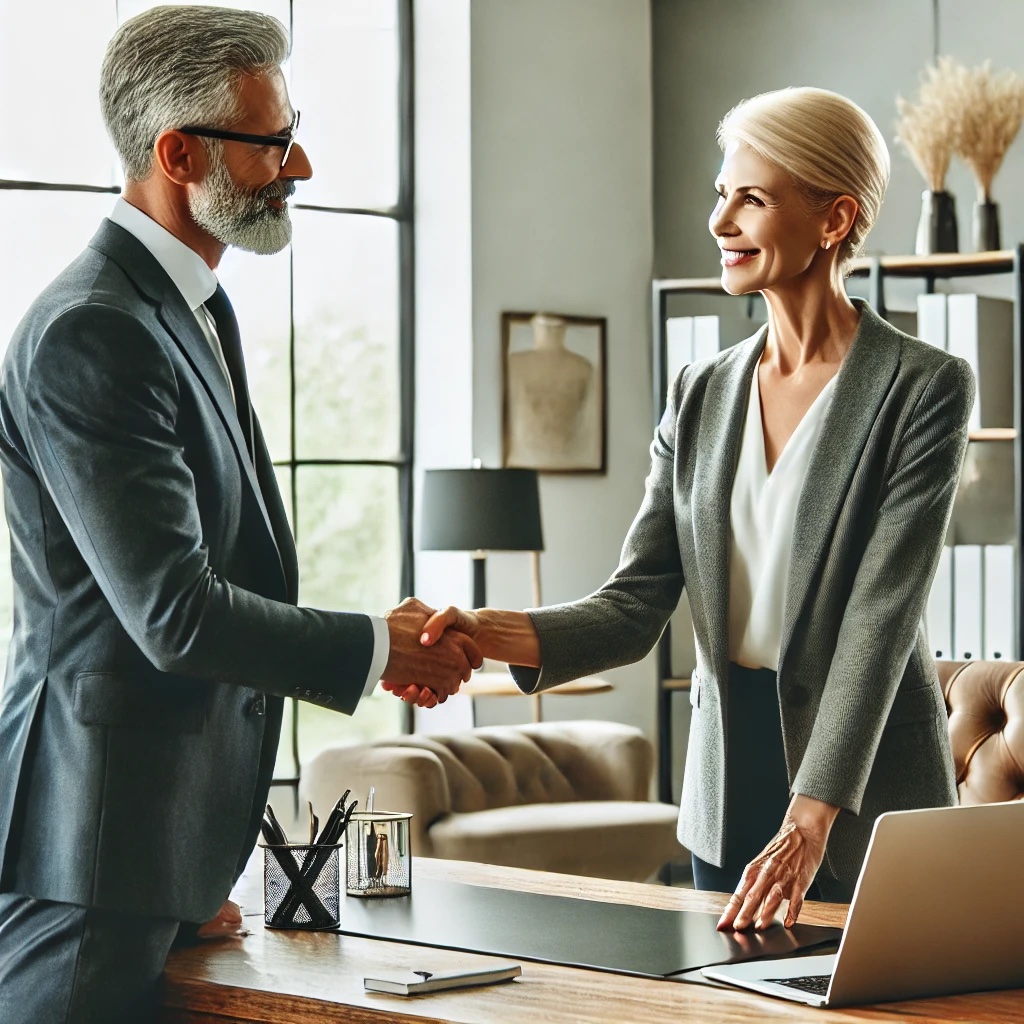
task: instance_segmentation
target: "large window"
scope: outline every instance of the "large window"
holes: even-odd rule
[[[411,0],[218,0],[219,5],[259,10],[277,17],[292,31],[293,51],[286,72],[294,105],[302,111],[301,140],[315,169],[312,181],[299,184],[293,207],[294,243],[277,257],[259,257],[229,249],[217,273],[238,312],[254,404],[263,425],[297,541],[301,575],[300,602],[315,607],[382,613],[412,589],[411,524],[412,399],[411,42]],[[119,22],[157,4],[153,0],[0,0],[0,118],[15,131],[0,153],[0,217],[6,241],[0,249],[0,343],[5,345],[29,302],[86,244],[119,192],[120,171],[102,123],[97,96],[102,51]],[[392,697],[374,696],[350,718],[307,704],[289,703],[276,772],[281,780],[295,780],[300,762],[330,743],[351,742],[403,730],[403,705]],[[4,542],[0,583],[0,655],[9,643],[11,595],[8,545]]]

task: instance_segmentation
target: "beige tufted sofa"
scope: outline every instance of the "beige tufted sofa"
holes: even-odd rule
[[[627,880],[646,881],[665,863],[686,853],[675,838],[677,808],[647,799],[653,767],[653,748],[638,728],[599,720],[478,728],[445,736],[403,736],[362,745],[327,749],[303,766],[300,797],[311,802],[322,821],[343,788],[350,788],[363,805],[369,785],[375,786],[375,809],[411,810],[414,854]]]
[[[1020,799],[1024,798],[1024,662],[975,661],[966,663],[938,662],[937,667],[949,714],[948,723],[960,804],[975,804]]]

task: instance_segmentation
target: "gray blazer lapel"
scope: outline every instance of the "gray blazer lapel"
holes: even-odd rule
[[[700,581],[699,598],[705,610],[711,656],[722,679],[727,671],[728,642],[729,562],[731,497],[754,368],[764,349],[768,329],[763,327],[757,336],[735,349],[715,366],[708,381],[700,416],[694,477],[692,513],[695,551]]]
[[[216,408],[235,449],[244,472],[254,493],[264,521],[277,552],[283,578],[287,584],[287,577],[274,531],[252,460],[249,455],[227,380],[193,313],[151,253],[129,232],[105,219],[90,245],[114,261],[155,304],[158,318],[185,356],[205,388]]]
[[[779,663],[780,671],[795,624],[815,578],[827,539],[831,536],[844,499],[879,411],[898,369],[900,347],[898,333],[862,300],[853,300],[861,312],[860,323],[852,346],[839,371],[834,392],[812,455],[798,505],[794,527]]]

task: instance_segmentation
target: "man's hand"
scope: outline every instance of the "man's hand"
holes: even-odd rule
[[[449,606],[442,611],[433,611],[422,627],[420,642],[423,647],[433,647],[443,637],[452,633],[462,634],[475,644],[475,639],[480,629],[479,617],[475,613],[463,611],[453,606]],[[384,689],[398,696],[407,703],[426,708],[434,707],[439,701],[438,696],[426,685],[413,683],[405,685],[388,678],[381,683]],[[480,668],[479,663],[473,668]]]
[[[212,919],[201,925],[196,933],[197,938],[207,939],[238,935],[242,930],[243,921],[240,907],[231,900],[225,900],[217,915]]]
[[[449,630],[427,649],[421,640],[425,625],[435,613],[433,609],[414,598],[409,598],[385,615],[390,635],[390,653],[384,673],[384,688],[410,702],[426,707],[443,702],[471,677],[473,670],[481,666],[483,659],[477,646],[471,638],[455,630]]]
[[[784,922],[785,927],[790,928],[795,924],[802,908],[804,897],[823,859],[829,833],[839,808],[802,795],[795,795],[779,831],[766,847],[745,869],[738,888],[730,899],[718,925],[719,930],[748,928],[754,922],[759,931],[771,926],[775,914],[784,899],[790,901]]]

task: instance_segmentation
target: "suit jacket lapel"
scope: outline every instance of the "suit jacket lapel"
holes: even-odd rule
[[[253,462],[249,455],[228,382],[195,317],[182,296],[152,255],[132,234],[109,220],[104,220],[90,244],[118,264],[123,270],[155,304],[158,317],[187,359],[209,395],[233,444],[244,474],[252,489],[278,556],[282,574],[287,587],[288,580],[278,543]]]
[[[894,329],[863,301],[854,299],[862,314],[854,341],[839,371],[834,392],[809,464],[798,505],[794,527],[779,663],[779,672],[798,617],[814,583],[827,540],[831,535],[864,447],[899,365],[899,346]]]
[[[692,512],[695,554],[700,576],[700,598],[705,610],[710,651],[720,678],[726,679],[728,656],[729,551],[731,534],[730,521],[731,497],[753,372],[764,348],[768,328],[763,328],[757,337],[735,349],[714,368],[707,384],[698,431]]]

